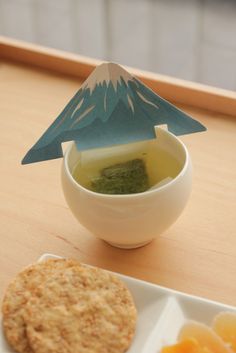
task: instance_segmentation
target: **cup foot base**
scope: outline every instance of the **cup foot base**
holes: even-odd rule
[[[133,244],[120,244],[107,241],[105,241],[105,242],[114,247],[120,248],[123,249],[133,249],[138,248],[144,246],[148,244],[152,241],[152,239],[144,242]]]

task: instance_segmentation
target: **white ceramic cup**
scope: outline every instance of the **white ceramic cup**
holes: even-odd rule
[[[142,246],[148,243],[161,234],[171,226],[181,214],[187,202],[191,191],[192,177],[192,170],[190,157],[186,147],[176,136],[166,130],[156,127],[157,139],[145,141],[108,148],[101,148],[84,152],[79,152],[73,142],[66,151],[63,161],[62,172],[62,185],[65,197],[71,211],[80,223],[97,237],[104,240],[114,246],[122,248],[134,248]],[[94,159],[101,158],[105,155],[109,156],[113,153],[123,155],[141,150],[147,152],[151,149],[152,151],[159,148],[163,149],[173,156],[180,163],[180,170],[176,177],[164,185],[142,193],[123,195],[112,195],[96,193],[85,188],[75,181],[72,175],[73,170],[78,161],[84,153],[87,153],[87,158]]]

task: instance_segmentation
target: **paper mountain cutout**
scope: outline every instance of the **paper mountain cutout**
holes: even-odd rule
[[[177,135],[187,134],[207,130],[204,126],[181,111],[174,106],[163,99],[117,64],[111,63],[103,63],[95,69],[57,118],[32,148],[28,152],[22,161],[23,164],[36,162],[63,157],[63,153],[61,143],[65,141],[75,140],[79,150],[83,150],[127,143],[155,138],[155,134],[154,125],[167,124],[169,131]]]

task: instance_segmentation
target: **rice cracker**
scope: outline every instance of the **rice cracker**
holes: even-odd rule
[[[34,265],[19,274],[8,290],[3,303],[4,322],[4,329],[7,337],[12,346],[21,353],[124,353],[130,345],[135,331],[137,312],[131,294],[122,282],[115,276],[101,269],[85,266],[74,260],[60,260],[50,260],[40,264]]]
[[[24,314],[28,339],[35,353],[108,353],[121,353],[126,351],[129,347],[135,331],[136,320],[137,312],[132,297],[125,285],[115,276],[103,270],[86,266],[80,266],[69,268],[62,272],[54,275],[43,285],[38,289],[37,294],[28,301],[26,310]]]
[[[26,333],[26,328],[23,316],[28,300],[33,297],[38,287],[44,283],[52,274],[72,266],[78,266],[78,262],[73,260],[59,259],[51,259],[27,267],[16,276],[7,288],[3,301],[2,307],[3,321],[3,329],[6,337],[10,345],[19,353],[34,353],[29,344]]]

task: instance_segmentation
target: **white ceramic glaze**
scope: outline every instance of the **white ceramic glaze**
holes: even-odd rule
[[[192,177],[192,170],[190,157],[186,147],[177,137],[166,130],[160,128],[156,128],[157,139],[109,148],[99,149],[87,151],[82,153],[77,150],[74,143],[69,146],[64,157],[62,169],[62,186],[66,200],[72,212],[81,224],[90,231],[97,237],[106,241],[115,246],[123,248],[134,248],[144,245],[161,234],[173,224],[182,212],[187,202],[191,191]],[[95,159],[105,155],[115,154],[124,155],[128,152],[160,148],[160,147],[168,152],[181,163],[182,168],[180,172],[176,177],[166,184],[158,188],[141,193],[129,195],[106,195],[93,192],[85,188],[76,182],[72,176],[73,169],[83,153],[87,153],[87,158]]]

